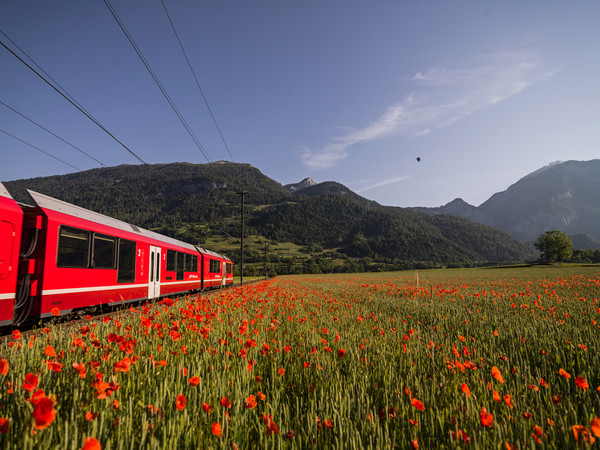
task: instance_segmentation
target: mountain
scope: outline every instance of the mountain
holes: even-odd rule
[[[534,241],[543,232],[556,229],[571,235],[585,234],[595,240],[600,240],[600,160],[572,161],[552,163],[525,176],[502,192],[496,193],[477,208],[459,199],[437,208],[412,208],[432,215],[447,214],[459,216],[475,222],[493,226],[524,242]]]
[[[301,183],[305,187],[291,191],[248,164],[220,162],[205,164],[174,163],[148,166],[125,165],[64,175],[6,182],[6,186],[18,201],[28,203],[26,188],[193,243],[214,243],[213,250],[220,250],[236,259],[237,250],[230,254],[235,247],[232,236],[239,236],[240,191],[249,192],[245,197],[247,233],[256,237],[252,242],[263,242],[267,237],[273,246],[286,242],[305,248],[309,261],[303,271],[314,271],[351,270],[388,270],[402,268],[481,264],[492,261],[513,262],[535,259],[532,249],[496,229],[453,216],[434,216],[404,208],[387,207],[361,197],[339,183],[331,182],[316,184],[309,179]],[[256,249],[255,260],[261,261],[262,257]]]
[[[305,179],[298,183],[285,185],[284,188],[290,192],[294,193],[310,187],[316,185],[316,183],[310,178],[305,178]]]
[[[600,241],[593,238],[588,235],[584,234],[578,234],[570,236],[575,250],[600,250]]]
[[[412,209],[426,213],[436,215],[449,215],[458,216],[474,222],[495,227],[498,227],[499,224],[497,220],[480,209],[467,203],[462,199],[458,198],[442,206],[430,208],[422,207],[415,207],[410,209]]]
[[[345,186],[339,183],[331,181],[328,181],[313,185],[298,191],[292,192],[297,196],[317,197],[323,195],[338,195],[349,199],[352,201],[357,202],[363,205],[372,205],[370,206],[379,205],[378,203],[367,199],[355,193]]]
[[[600,239],[600,159],[588,161],[569,161],[548,166],[544,170],[529,175],[519,180],[505,191],[495,194],[477,208],[498,220],[498,227],[522,241],[532,240],[545,231],[556,229],[571,235],[578,234],[587,234],[595,239]]]

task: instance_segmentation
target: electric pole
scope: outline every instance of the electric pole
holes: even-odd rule
[[[244,285],[243,284],[244,257],[244,196],[249,193],[246,191],[237,192],[236,194],[241,195],[241,236],[240,259],[240,286]]]
[[[264,247],[265,254],[265,258],[264,256],[265,262],[265,281],[268,277],[268,271],[267,254],[267,242],[265,239],[265,249]]]

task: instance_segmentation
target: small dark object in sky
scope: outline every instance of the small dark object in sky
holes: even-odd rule
[[[422,160],[420,159],[422,158],[418,157],[415,159],[419,162]]]

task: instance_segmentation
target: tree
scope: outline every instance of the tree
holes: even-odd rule
[[[573,246],[571,238],[569,238],[567,234],[557,230],[552,230],[539,235],[534,245],[536,249],[540,251],[542,260],[551,263],[551,262],[560,261],[571,258],[573,251]]]

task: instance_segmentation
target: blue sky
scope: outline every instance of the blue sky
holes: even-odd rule
[[[476,206],[534,170],[557,160],[588,160],[600,157],[600,61],[599,2],[517,1],[311,1],[163,0],[235,162],[250,163],[283,185],[311,176],[317,182],[334,180],[381,204],[399,206],[439,206],[459,197]],[[117,138],[148,163],[186,162],[205,163],[206,159],[156,86],[103,1],[19,1],[0,3],[0,40],[20,55],[7,35]],[[4,48],[0,47],[0,181],[60,174],[99,167],[139,163],[128,152],[48,86]],[[159,0],[110,0],[112,5],[212,162],[231,159],[197,87]],[[81,151],[46,132],[13,110],[40,124]],[[65,162],[60,162],[11,136],[15,136]]]

